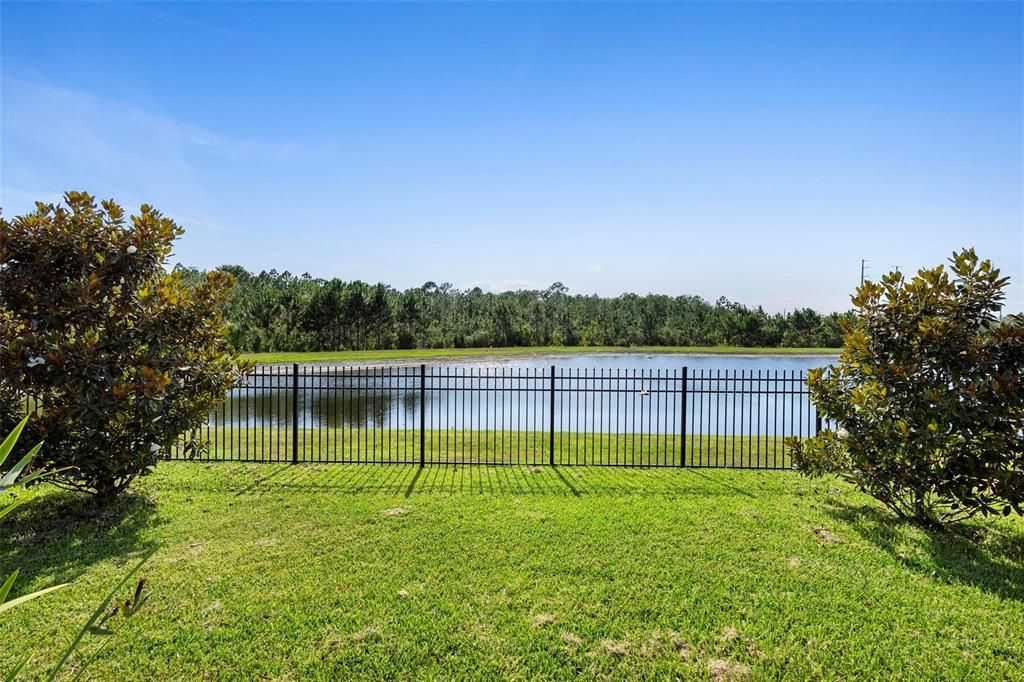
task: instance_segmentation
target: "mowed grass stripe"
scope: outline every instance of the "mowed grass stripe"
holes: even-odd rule
[[[790,460],[782,438],[688,434],[685,439],[679,434],[630,434],[555,432],[554,437],[555,465],[690,466],[755,468],[789,468]],[[297,460],[304,462],[418,463],[420,459],[420,431],[411,429],[317,428],[297,430]],[[476,431],[427,429],[424,434],[424,458],[427,463],[488,463],[541,465],[550,463],[550,433],[537,431]],[[203,451],[194,459],[263,462],[291,462],[293,458],[293,431],[289,428],[232,428],[221,426],[215,431],[203,429],[199,434],[205,443]],[[186,458],[183,450],[173,454],[173,458]]]

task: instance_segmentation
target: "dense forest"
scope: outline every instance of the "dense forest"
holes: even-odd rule
[[[240,266],[223,266],[238,279],[225,311],[233,344],[240,350],[255,352],[569,345],[574,346],[698,346],[729,345],[749,347],[836,347],[841,345],[840,314],[823,315],[806,308],[784,314],[770,314],[723,298],[712,304],[698,297],[625,294],[612,298],[570,293],[560,282],[545,289],[487,293],[478,288],[463,290],[431,282],[401,292],[387,285],[319,279],[272,271],[252,274]],[[178,266],[178,270],[187,281],[196,282],[205,275],[201,270]]]

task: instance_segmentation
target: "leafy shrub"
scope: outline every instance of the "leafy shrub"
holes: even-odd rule
[[[44,468],[61,469],[54,482],[109,498],[124,490],[135,477],[148,471],[179,436],[204,422],[208,412],[245,370],[227,342],[221,308],[234,281],[230,275],[216,270],[195,286],[187,286],[177,272],[165,272],[164,265],[181,228],[146,204],[127,224],[121,207],[109,200],[99,208],[87,193],[68,192],[63,206],[37,204],[35,212],[12,220],[0,219],[0,408],[8,421],[24,411],[27,400],[35,410],[28,427],[35,440],[46,441]]]
[[[987,259],[980,262],[973,249],[954,254],[950,261],[952,277],[944,266],[921,270],[909,281],[897,272],[886,275],[880,283],[866,282],[851,300],[860,314],[846,327],[840,363],[824,371],[811,371],[808,381],[811,397],[828,424],[836,425],[812,439],[791,443],[795,465],[810,476],[834,472],[880,500],[898,515],[926,522],[951,522],[978,514],[1021,512],[1024,495],[1024,318],[1017,314],[998,321],[1007,282]]]

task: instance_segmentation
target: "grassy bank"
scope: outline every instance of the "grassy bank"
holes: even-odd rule
[[[0,672],[26,649],[38,652],[30,671],[41,672],[112,581],[126,571],[135,555],[161,543],[146,573],[151,597],[141,611],[108,639],[91,637],[88,650],[107,641],[86,678],[129,680],[178,679],[725,679],[726,674],[757,679],[1020,679],[1024,648],[1024,526],[1019,519],[1000,519],[978,539],[929,532],[893,521],[868,499],[835,481],[813,482],[785,472],[500,467],[304,466],[163,463],[119,507],[97,513],[66,493],[45,491],[0,525],[0,567],[22,567],[17,593],[71,579],[73,586],[8,613],[0,621]]]
[[[591,464],[637,466],[691,466],[757,468],[787,467],[790,461],[782,438],[688,434],[686,440],[675,434],[633,434],[554,432],[554,462],[560,465]],[[435,464],[480,463],[523,465],[548,465],[551,456],[550,435],[543,431],[462,430],[428,430],[423,434],[424,461]],[[295,454],[300,462],[418,463],[420,459],[420,437],[418,429],[341,428],[298,429]],[[289,462],[293,459],[292,432],[289,428],[255,427],[236,429],[223,427],[211,435],[199,434],[207,443],[199,459],[212,461]]]
[[[324,363],[329,362],[343,364],[372,361],[405,360],[441,360],[465,358],[498,358],[532,356],[555,356],[568,354],[623,353],[651,354],[660,353],[695,354],[735,354],[772,355],[838,354],[838,348],[751,348],[728,346],[702,347],[682,346],[648,346],[622,347],[604,346],[582,347],[552,346],[548,347],[481,348],[425,349],[361,351],[245,353],[243,357],[261,364],[290,363]]]

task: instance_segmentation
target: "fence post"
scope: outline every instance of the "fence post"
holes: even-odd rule
[[[420,370],[420,460],[420,467],[425,467],[425,393],[426,365],[421,363]]]
[[[549,465],[555,466],[554,452],[555,434],[555,378],[556,368],[552,364],[550,379],[550,407],[549,450]]]
[[[686,424],[687,408],[688,374],[688,366],[682,367],[682,392],[681,427],[681,450],[680,467],[686,467],[686,449],[687,441]]]
[[[821,434],[822,426],[822,419],[820,415],[816,413],[815,422],[815,435]]]
[[[298,464],[298,382],[299,367],[298,363],[293,363],[292,382],[292,464]]]

